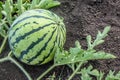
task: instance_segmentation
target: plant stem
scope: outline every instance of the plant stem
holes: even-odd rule
[[[80,62],[76,69],[75,70],[72,74],[68,79],[69,80],[71,80],[80,68],[83,63],[84,62]]]
[[[0,59],[0,63],[4,62],[9,60],[9,58],[7,57]]]
[[[11,50],[8,54],[8,57],[12,57],[13,55]]]
[[[9,57],[10,61],[12,61],[16,66],[20,68],[23,73],[25,74],[28,79],[28,80],[32,80],[32,79],[27,71],[19,64],[16,60],[11,57]]]
[[[55,67],[58,66],[54,64],[49,68],[41,75],[37,78],[37,80],[41,80],[45,75]]]
[[[7,40],[7,35],[4,39],[0,48],[0,54],[1,54],[4,47]]]
[[[8,54],[8,56],[0,59],[0,63],[11,60],[9,58],[11,55],[12,51],[11,50]]]
[[[14,59],[12,58],[13,54],[12,56],[12,51],[10,51],[7,57],[0,59],[0,63],[7,61],[9,61],[13,62],[16,66],[20,68],[21,71],[25,74],[28,79],[28,80],[32,80],[32,79],[27,71]]]

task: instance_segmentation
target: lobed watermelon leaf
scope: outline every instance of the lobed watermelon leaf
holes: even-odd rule
[[[81,78],[82,80],[86,79],[85,80],[92,80],[88,74],[87,72],[86,74],[86,70],[82,69],[84,70],[80,70],[80,67],[88,61],[91,60],[107,59],[113,58],[117,58],[115,56],[109,53],[107,53],[103,51],[97,51],[93,48],[96,46],[104,42],[103,38],[105,38],[106,37],[108,32],[110,29],[110,27],[108,26],[102,31],[104,32],[101,32],[99,31],[96,38],[93,42],[94,43],[90,43],[92,42],[92,39],[90,35],[89,35],[86,37],[88,45],[88,49],[86,50],[81,48],[81,46],[79,42],[77,40],[75,43],[75,47],[69,49],[69,51],[65,51],[65,50],[58,49],[57,53],[55,54],[54,63],[54,64],[61,65],[66,64],[73,70],[73,74],[70,76],[68,80],[71,80],[74,75],[79,73],[80,74],[82,73],[83,74]],[[95,71],[96,75],[94,75],[101,79],[101,77],[100,78],[97,71],[96,73],[96,70],[91,73],[94,73]],[[103,75],[104,74],[100,73],[101,76],[103,76]],[[89,76],[89,79],[88,78]]]
[[[120,78],[120,71],[116,74],[115,75],[115,71],[111,71],[111,69],[105,79],[106,80],[119,80]]]

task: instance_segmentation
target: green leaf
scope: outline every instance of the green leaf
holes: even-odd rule
[[[40,8],[47,9],[60,5],[60,2],[59,1],[49,0],[41,0],[38,6]]]
[[[103,38],[107,36],[107,34],[110,30],[110,26],[106,26],[104,30],[103,31],[102,36],[103,34]]]
[[[60,2],[56,1],[49,3],[46,7],[46,9],[52,8],[53,7],[61,5],[60,4]]]
[[[75,43],[75,48],[70,48],[69,52],[73,54],[76,54],[80,52],[81,48],[81,46],[79,42],[77,40]]]
[[[91,35],[89,35],[85,38],[87,39],[88,49],[90,49],[92,45],[91,44],[92,40],[91,42]]]
[[[81,72],[81,79],[84,80],[92,80],[92,79],[89,74],[91,72],[92,66],[87,67],[89,68],[85,68],[81,69],[80,74]]]
[[[32,3],[31,5],[30,3],[30,9],[37,9],[35,8],[47,9],[57,6],[61,5],[60,4],[60,2],[59,1],[49,0],[33,0]]]
[[[28,2],[30,2],[30,0],[22,0],[23,3]],[[34,1],[36,0],[32,0]]]
[[[7,14],[6,17],[10,25],[11,23],[12,25],[12,9],[13,7],[10,0],[6,0],[5,3],[4,7],[3,5],[4,10]]]
[[[83,50],[82,50],[79,42],[77,40],[75,43],[75,47],[74,48],[70,48],[69,51],[66,51],[62,49],[63,50],[58,49],[56,54],[55,55],[55,60],[54,58],[55,61],[54,62],[58,64],[67,64],[74,63],[82,60],[81,59],[80,57],[82,57],[82,54],[80,53],[83,53]],[[79,58],[79,59],[78,60],[78,58]]]
[[[8,1],[5,1],[5,5],[4,9],[7,14],[7,16],[6,16],[9,23],[10,25],[12,22],[11,23],[12,19],[11,10],[10,6],[11,8],[10,0],[6,0]]]
[[[106,53],[102,51],[97,51],[99,52],[85,52],[85,54],[83,58],[87,60],[95,60],[98,59],[96,60],[100,59],[104,59],[117,58],[113,55],[108,53]]]
[[[55,63],[60,64],[67,64],[80,62],[82,62],[80,61],[85,62],[89,60],[104,59],[117,58],[113,55],[108,53],[103,52],[105,51],[101,51],[95,52],[97,51],[92,49],[90,50],[85,50],[78,48],[80,47],[75,46],[74,48],[70,48],[70,50],[68,51],[61,50],[60,52],[60,48],[55,55],[55,60],[54,58],[55,62]]]
[[[89,60],[93,60],[104,59],[117,58],[113,55],[108,53],[106,53],[103,51],[97,51],[93,49],[93,47],[104,42],[104,40],[102,40],[102,39],[105,34],[103,35],[101,34],[104,34],[100,32],[97,34],[97,38],[93,43],[92,45],[91,42],[91,38],[92,40],[91,36],[87,36],[87,39],[86,37],[89,47],[90,48],[86,50],[82,49],[81,50],[81,46],[79,42],[77,40],[75,43],[75,47],[69,49],[69,51],[66,51],[62,49],[62,50],[59,49],[55,55],[55,59],[54,60],[55,64],[61,65],[66,64],[68,64],[69,67],[72,68],[73,71],[75,68],[74,66],[76,65],[77,67],[77,63],[79,63],[83,62],[83,63],[88,61]],[[102,31],[105,32],[105,31],[106,30]],[[102,72],[101,75],[102,77]]]
[[[3,2],[0,1],[0,6],[2,9]]]
[[[105,41],[103,40],[98,40],[100,41],[97,41],[96,45],[95,43],[96,46],[103,43]]]
[[[5,37],[7,34],[3,26],[0,26],[0,35],[3,37]]]
[[[106,37],[109,30],[110,30],[110,26],[109,26],[105,27],[105,28],[102,33],[99,31],[98,32],[98,33],[96,37],[96,38],[92,44],[91,43],[91,36],[87,36],[88,49],[88,50],[92,49],[96,46],[104,42],[103,38],[105,38]]]
[[[17,0],[17,6],[16,6],[18,10],[18,14],[20,15],[21,14],[25,11],[25,6],[24,8],[23,1],[21,0]]]
[[[2,4],[3,4],[0,0],[0,21],[2,18]]]
[[[99,76],[99,71],[95,69],[93,70],[88,74],[90,74],[95,76]]]
[[[54,63],[60,65],[66,64],[75,63],[79,61],[76,61],[76,57],[78,56],[78,53],[73,53],[71,54],[67,52],[69,51],[63,51],[65,50],[60,51],[60,49],[58,49],[56,55],[55,53]]]
[[[106,80],[120,80],[120,71],[116,74],[115,75],[115,71],[111,71],[111,69],[105,79]]]
[[[81,46],[79,41],[75,41],[75,46],[80,49],[81,49]]]
[[[36,8],[37,4],[39,3],[38,0],[32,0],[32,2],[30,6],[30,9],[32,9]]]
[[[90,65],[88,68],[84,68],[85,71],[86,69],[86,73],[90,75],[94,76],[98,79],[96,80],[102,80],[102,79],[104,75],[104,72],[103,74],[100,70],[100,72],[96,69],[92,69],[94,68]]]

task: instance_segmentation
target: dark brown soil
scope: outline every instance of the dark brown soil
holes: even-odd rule
[[[110,31],[108,36],[105,39],[105,43],[95,48],[98,50],[104,50],[105,52],[109,52],[117,56],[117,59],[104,60],[90,61],[87,63],[93,65],[94,68],[105,72],[106,73],[110,70],[120,71],[120,0],[59,0],[62,4],[58,7],[52,9],[50,10],[61,16],[65,19],[65,23],[67,30],[67,38],[65,46],[65,49],[69,49],[70,46],[74,46],[74,42],[77,40],[79,40],[83,47],[84,48],[86,48],[86,41],[85,37],[89,34],[93,36],[94,39],[96,35],[98,30],[102,31],[104,28],[105,27],[109,25],[111,26],[111,31]],[[20,69],[10,62],[5,62],[0,64],[0,80],[27,80],[27,79],[21,71]],[[48,76],[55,74],[56,76],[56,80],[60,77],[63,79],[61,80],[66,80],[72,72],[67,66],[60,66],[58,67],[57,67],[48,74],[44,79],[47,80]],[[38,76],[49,67],[52,63],[53,62],[48,63],[48,64],[40,66],[33,66],[23,65],[25,68],[31,75],[34,79],[35,80],[36,80],[37,76]],[[1,57],[5,56],[8,52],[8,48],[6,51],[6,48],[1,56]],[[75,76],[73,80],[80,80],[78,76]]]

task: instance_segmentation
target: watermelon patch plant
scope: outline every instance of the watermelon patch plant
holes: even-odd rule
[[[60,2],[51,0],[33,0],[32,2],[28,0],[19,0],[15,3],[11,0],[6,0],[4,5],[1,1],[0,4],[0,9],[1,11],[0,15],[2,16],[0,19],[1,20],[0,33],[1,35],[4,39],[0,49],[1,54],[8,37],[8,39],[11,50],[8,54],[8,56],[0,59],[0,63],[7,61],[11,61],[20,68],[23,73],[25,74],[28,79],[28,80],[32,80],[31,76],[30,75],[20,64],[14,57],[14,56],[20,61],[29,65],[41,65],[47,63],[54,58],[54,64],[44,72],[37,78],[37,80],[41,80],[46,74],[54,68],[61,65],[66,65],[70,67],[72,69],[73,73],[69,76],[68,80],[70,80],[77,74],[81,75],[80,78],[82,80],[92,80],[91,76],[90,75],[97,77],[97,80],[102,80],[103,76],[103,73],[96,70],[94,68],[94,71],[91,65],[87,68],[82,68],[81,70],[81,66],[88,62],[89,60],[108,59],[112,58],[116,58],[114,55],[107,53],[103,51],[98,51],[93,48],[104,42],[103,38],[105,38],[111,27],[107,26],[103,31],[103,32],[98,31],[98,33],[95,40],[93,41],[91,36],[89,34],[86,38],[87,42],[88,45],[86,50],[82,48],[79,42],[77,40],[75,43],[75,47],[71,48],[68,50],[64,50],[64,48],[63,48],[66,38],[66,29],[62,18],[61,18],[54,13],[48,10],[44,10],[56,6],[60,5]],[[119,79],[119,72],[118,75],[114,76],[113,75],[114,72],[110,71],[110,73],[106,78],[106,80],[113,79],[111,80],[118,79]],[[11,26],[10,28],[8,27]]]

